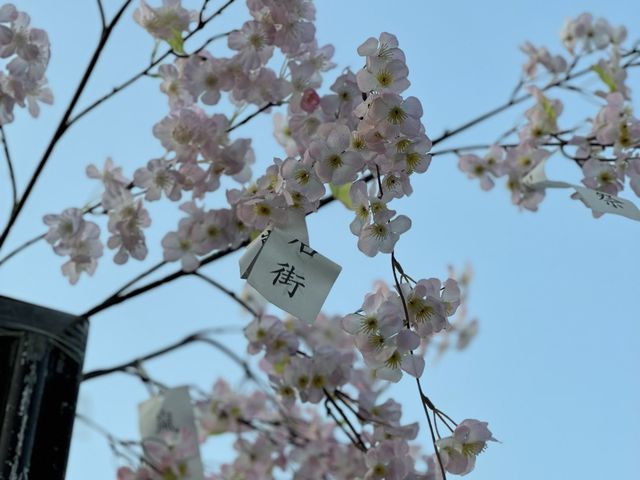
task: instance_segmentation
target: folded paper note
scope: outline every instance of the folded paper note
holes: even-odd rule
[[[152,467],[164,473],[180,474],[179,479],[184,480],[204,480],[203,464],[200,457],[198,436],[193,408],[187,386],[166,390],[139,405],[139,425],[145,459]]]
[[[552,181],[547,178],[545,172],[545,161],[542,161],[527,174],[522,178],[522,183],[533,189],[552,188],[573,188],[584,204],[595,212],[600,214],[609,213],[620,215],[629,218],[640,221],[640,210],[635,204],[628,200],[620,197],[596,190],[564,182]]]
[[[305,321],[314,322],[330,290],[341,270],[341,267],[311,248],[308,244],[290,235],[288,231],[272,229],[266,230],[251,243],[239,262],[241,278],[247,279],[248,283],[266,299],[283,310]]]

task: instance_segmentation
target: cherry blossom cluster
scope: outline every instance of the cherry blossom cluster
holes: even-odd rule
[[[418,352],[422,341],[429,342],[434,335],[451,328],[448,318],[454,315],[460,303],[460,289],[455,279],[448,279],[443,283],[434,278],[420,280],[413,285],[407,281],[400,284],[401,292],[392,291],[384,284],[378,284],[376,290],[366,296],[360,312],[348,315],[342,319],[343,329],[355,337],[355,344],[375,377],[395,382],[401,379],[403,371],[418,379],[422,375],[425,365],[424,358]]]
[[[340,318],[321,315],[312,325],[289,316],[285,321],[261,312],[245,329],[250,353],[265,353],[259,366],[268,373],[275,396],[267,390],[255,390],[247,393],[232,389],[225,380],[217,380],[210,395],[194,402],[201,443],[224,434],[234,435],[237,455],[233,462],[221,466],[218,472],[208,475],[208,480],[239,478],[270,478],[280,472],[295,472],[293,478],[349,478],[414,480],[442,478],[436,454],[423,455],[415,443],[419,430],[418,423],[401,424],[402,406],[391,398],[384,398],[385,384],[368,366],[361,367],[356,363],[353,338],[341,328]],[[140,466],[120,467],[117,480],[151,480],[167,478],[181,478],[189,473],[185,459],[194,455],[194,436],[182,431],[167,434],[164,443],[143,443],[145,458]],[[485,423],[468,419],[456,426],[445,422],[452,435],[440,438],[437,445],[444,468],[449,472],[463,474],[472,470],[477,456],[493,438]],[[324,402],[329,417],[320,416],[318,411],[300,405],[295,398],[310,404]],[[419,462],[427,465],[427,472],[420,472]]]
[[[401,234],[410,229],[410,219],[386,207],[391,200],[412,194],[409,175],[425,172],[429,165],[431,144],[421,123],[422,107],[415,97],[404,98],[400,95],[409,85],[404,53],[400,50],[395,36],[384,32],[379,39],[369,38],[357,51],[366,58],[366,66],[356,75],[347,69],[331,86],[331,94],[320,96],[306,83],[299,100],[292,98],[288,108],[288,119],[276,115],[276,136],[289,156],[284,160],[277,158],[264,176],[260,177],[252,187],[228,192],[228,199],[236,208],[239,219],[251,228],[261,230],[267,225],[285,226],[287,209],[295,208],[307,213],[315,210],[326,190],[326,186],[347,188],[349,205],[357,215],[351,226],[352,233],[359,237],[358,248],[367,255],[374,256],[379,252],[390,253]],[[362,179],[376,178],[377,182],[369,190]]]
[[[527,42],[521,49],[530,57],[523,68],[529,96],[536,102],[524,113],[525,123],[514,130],[518,135],[517,144],[495,143],[489,147],[484,155],[469,153],[459,155],[459,167],[470,178],[479,179],[482,190],[493,189],[495,178],[507,176],[507,186],[511,192],[513,204],[535,212],[545,195],[544,189],[523,185],[522,178],[541,162],[557,152],[573,162],[581,169],[583,176],[582,183],[589,188],[616,195],[623,190],[627,178],[633,191],[640,196],[640,121],[633,114],[631,103],[631,91],[626,82],[628,69],[638,65],[639,51],[635,47],[630,49],[622,46],[628,34],[624,26],[613,27],[604,19],[594,20],[590,14],[585,13],[574,19],[567,20],[561,32],[561,39],[571,58],[551,54],[545,47],[537,48]],[[570,128],[559,128],[558,119],[563,110],[563,102],[557,98],[550,98],[547,94],[552,88],[591,97],[601,105],[598,111],[581,123]],[[598,89],[590,92],[569,82],[574,78],[589,73],[596,75],[606,90]],[[550,81],[540,84],[536,75],[538,66],[542,66],[550,76]],[[579,71],[577,66],[588,61],[590,66]],[[601,57],[593,61],[594,55]]]
[[[423,458],[430,466],[429,476],[419,476],[415,471],[415,463],[419,456],[410,452],[409,442],[416,439],[418,424],[404,425],[400,423],[401,405],[391,399],[381,400],[382,386],[386,381],[399,382],[403,371],[419,379],[424,368],[424,355],[428,345],[436,336],[443,337],[447,331],[458,333],[459,348],[465,348],[477,330],[477,321],[467,322],[463,317],[455,322],[456,328],[448,320],[456,313],[466,295],[455,279],[449,278],[443,283],[436,279],[400,283],[400,292],[394,292],[380,282],[373,293],[367,295],[361,311],[343,318],[320,315],[312,325],[292,317],[282,320],[265,312],[259,303],[251,303],[259,313],[245,329],[250,354],[264,353],[259,366],[268,374],[279,403],[287,411],[295,411],[299,401],[314,404],[331,401],[345,402],[352,412],[357,409],[356,419],[363,428],[359,433],[362,444],[352,440],[361,450],[364,443],[366,451],[362,476],[366,478],[438,478],[440,466],[435,456]],[[254,396],[251,401],[230,394],[227,388],[216,392],[214,398],[223,400],[207,406],[205,417],[206,431],[217,432],[222,427],[245,432],[247,425],[232,418],[245,418],[248,413],[256,417],[256,406],[268,402],[263,395]],[[441,458],[444,468],[453,473],[457,470],[472,469],[475,457],[485,446],[468,447],[477,438],[475,432],[469,441],[453,441],[443,437],[443,448],[448,448],[449,456]],[[464,288],[468,285],[470,274],[467,270],[459,277]],[[365,365],[359,366],[354,347],[363,355]],[[460,428],[469,423],[487,426],[475,420],[465,420]],[[458,453],[459,449],[466,460],[462,468]],[[442,351],[448,347],[442,340],[438,346]],[[451,425],[454,438],[461,437]],[[407,323],[404,306],[409,316]]]
[[[428,170],[431,144],[420,120],[423,111],[418,99],[399,95],[408,87],[406,59],[394,36],[384,32],[379,39],[370,38],[357,50],[367,63],[356,75],[347,70],[333,83],[330,94],[320,96],[315,89],[321,87],[322,73],[332,68],[333,46],[318,48],[314,38],[312,3],[292,2],[296,8],[284,8],[280,2],[248,2],[253,19],[228,35],[228,46],[237,53],[230,58],[217,58],[205,50],[176,58],[173,63],[159,66],[160,90],[166,94],[171,112],[154,126],[153,132],[167,152],[137,170],[130,182],[109,159],[102,174],[90,166],[89,176],[103,180],[105,191],[101,205],[109,217],[107,247],[118,250],[113,261],[124,264],[130,257],[142,261],[148,250],[143,231],[151,222],[140,195],[147,201],[158,201],[163,195],[171,201],[179,201],[187,191],[193,197],[179,208],[188,215],[162,239],[164,261],[180,261],[184,271],[197,270],[200,257],[213,251],[240,245],[250,234],[270,226],[285,227],[292,209],[307,213],[315,211],[329,186],[344,193],[341,198],[357,215],[350,227],[361,251],[370,256],[391,252],[400,235],[410,229],[411,219],[387,207],[391,200],[412,194],[410,175]],[[208,114],[204,107],[216,105],[224,92],[240,108],[249,103],[267,107],[287,102],[287,118],[275,117],[280,129],[276,134],[290,156],[284,159],[275,158],[264,174],[251,183],[251,165],[256,161],[249,139],[229,139],[235,121],[220,113]],[[180,2],[167,2],[155,9],[143,2],[133,17],[156,38],[170,41],[169,35],[186,32],[198,15],[183,8]],[[227,190],[229,208],[207,209],[197,203],[220,187],[222,175],[231,177],[244,186]],[[285,69],[278,75],[266,65],[277,47],[285,56]],[[366,180],[376,179],[368,188]]]
[[[103,245],[99,238],[100,230],[97,224],[83,219],[83,213],[80,209],[68,208],[58,215],[53,214],[45,215],[44,222],[51,227],[45,236],[45,240],[52,245],[55,253],[61,256],[69,256],[68,261],[61,266],[63,274],[68,277],[71,284],[75,284],[78,280],[81,273],[86,272],[90,275],[94,273],[97,267],[97,259],[103,255]]]
[[[39,116],[40,107],[38,102],[53,104],[53,95],[47,84],[45,74],[50,58],[50,46],[47,33],[41,29],[30,27],[30,18],[27,13],[17,10],[13,4],[8,3],[0,6],[0,58],[7,59],[6,72],[0,72],[0,125],[12,122],[14,118],[14,109],[16,105],[27,108],[30,114],[34,117]]]
[[[191,430],[183,427],[177,431],[163,430],[158,439],[146,439],[141,442],[144,453],[145,463],[151,465],[150,467],[144,465],[136,468],[120,467],[117,472],[117,480],[160,480],[185,478],[189,473],[187,460],[198,453],[198,439],[195,433]]]

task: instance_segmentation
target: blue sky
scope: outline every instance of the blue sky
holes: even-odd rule
[[[485,420],[500,442],[482,454],[470,478],[477,480],[513,479],[632,478],[639,466],[636,453],[640,444],[640,389],[637,373],[640,351],[637,274],[640,262],[636,247],[638,224],[626,218],[607,216],[597,220],[564,190],[549,192],[538,213],[520,212],[511,205],[502,181],[491,193],[483,192],[457,169],[455,156],[435,157],[429,171],[414,181],[415,194],[397,204],[397,210],[413,218],[413,227],[395,248],[400,260],[413,277],[445,276],[448,263],[459,267],[470,261],[475,271],[470,298],[469,311],[480,319],[480,334],[465,352],[449,354],[438,363],[428,363],[422,380],[431,398],[455,419],[474,418]],[[617,25],[640,17],[640,3],[630,1],[446,2],[318,1],[317,35],[321,44],[335,44],[337,69],[326,76],[326,89],[343,67],[359,68],[357,45],[385,30],[396,34],[407,57],[412,85],[408,93],[422,100],[426,130],[433,137],[505,101],[518,79],[524,56],[517,48],[525,39],[560,52],[558,33],[564,19],[587,10]],[[155,80],[144,79],[88,116],[67,134],[56,150],[7,245],[8,249],[43,231],[42,215],[82,205],[98,196],[98,186],[84,176],[85,165],[111,157],[129,173],[163,152],[150,129],[168,111]],[[196,279],[184,279],[93,317],[86,361],[86,370],[118,363],[164,345],[196,329],[222,325],[243,325],[249,321],[229,299]],[[16,5],[32,14],[33,24],[49,31],[53,53],[48,75],[57,102],[34,121],[21,112],[6,129],[20,184],[24,185],[58,121],[97,40],[99,22],[94,2],[23,0]],[[38,244],[0,269],[0,293],[79,314],[106,297],[143,268],[134,262],[118,268],[105,256],[94,278],[84,278],[73,288],[59,275],[61,261],[46,244]],[[387,255],[370,259],[356,252],[356,239],[347,230],[352,215],[336,203],[308,219],[312,246],[344,267],[324,309],[330,314],[355,311],[376,278],[392,281]],[[137,437],[136,406],[148,393],[134,378],[118,375],[82,386],[79,410],[124,439]],[[145,66],[153,42],[131,19],[132,8],[114,36],[81,103],[85,104]],[[148,364],[148,371],[168,384],[196,383],[207,390],[220,374],[241,376],[224,358],[204,346],[193,346]],[[115,463],[103,438],[77,425],[68,470],[68,480],[115,479]],[[237,131],[237,136],[252,136],[258,159],[257,173],[283,152],[270,135],[272,122],[265,116]],[[441,147],[489,142],[514,124],[527,105],[500,116]],[[407,378],[393,391],[403,401],[406,421],[423,421],[414,383]],[[236,290],[241,289],[236,255],[206,268],[205,272]],[[157,214],[148,237],[157,241],[150,248],[149,265],[162,258],[158,235],[175,225],[175,216]],[[240,1],[214,24],[211,34],[241,25],[246,13]],[[578,171],[558,156],[549,161],[549,176],[569,181],[579,181]],[[211,466],[228,460],[228,450],[220,439],[207,446]],[[596,113],[592,105],[578,102],[566,112],[574,120]],[[6,182],[0,188],[0,212],[5,213],[9,194]],[[224,339],[242,352],[244,341],[238,336]],[[640,28],[627,23],[631,40],[640,39]],[[224,44],[216,44],[212,53],[225,55]],[[222,205],[222,195],[209,201],[208,206]],[[634,92],[638,90],[637,74],[629,83]],[[421,442],[430,450],[426,427]],[[112,13],[119,2],[104,1]],[[3,166],[0,181],[7,179]]]

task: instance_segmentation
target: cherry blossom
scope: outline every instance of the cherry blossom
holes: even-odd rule
[[[135,21],[154,37],[168,41],[175,37],[175,35],[188,30],[189,24],[195,19],[195,12],[189,11],[182,7],[181,0],[164,0],[161,7],[154,8],[149,6],[145,0],[140,0],[140,5],[134,12],[133,17]]]

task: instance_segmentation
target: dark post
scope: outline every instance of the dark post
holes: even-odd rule
[[[64,480],[87,337],[88,321],[84,318],[0,296],[0,480]]]

